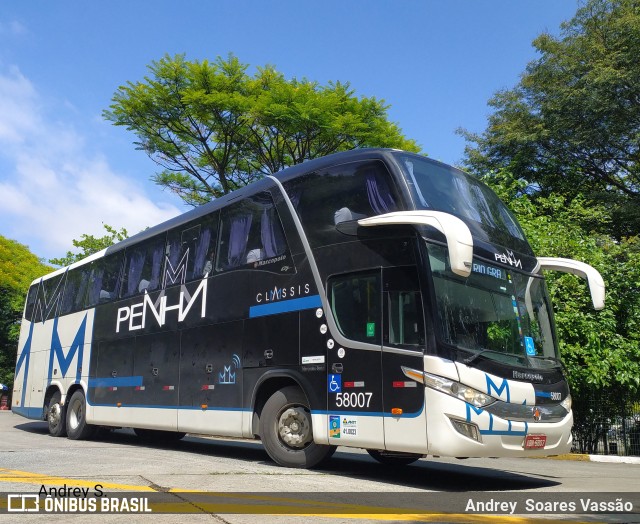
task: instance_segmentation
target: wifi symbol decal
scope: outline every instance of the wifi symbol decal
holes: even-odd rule
[[[223,371],[218,374],[219,384],[236,384],[236,370],[241,367],[241,363],[240,358],[237,354],[232,354],[232,365],[223,365]]]

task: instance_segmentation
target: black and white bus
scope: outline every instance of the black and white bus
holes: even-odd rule
[[[284,466],[311,467],[330,457],[337,445],[363,448],[381,462],[409,463],[425,455],[465,457],[542,456],[567,452],[571,445],[571,397],[560,363],[551,306],[542,272],[546,267],[586,277],[596,309],[604,306],[604,284],[598,272],[587,264],[567,259],[536,258],[514,216],[487,186],[453,167],[398,150],[362,149],[333,155],[297,165],[193,210],[33,282],[27,296],[18,348],[12,411],[29,418],[48,420],[50,435],[89,439],[98,427],[131,427],[141,438],[174,439],[189,433],[261,439],[271,459]]]

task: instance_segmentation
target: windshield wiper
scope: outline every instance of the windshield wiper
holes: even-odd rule
[[[463,364],[467,365],[474,362],[474,361],[482,355],[486,353],[496,353],[500,355],[505,355],[502,352],[494,350],[484,348],[479,351],[468,358],[462,361]]]

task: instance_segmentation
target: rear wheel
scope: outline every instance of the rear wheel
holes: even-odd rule
[[[386,465],[399,466],[408,465],[418,460],[423,457],[423,455],[410,453],[400,452],[384,451],[380,450],[368,449],[367,451],[372,458],[381,463]]]
[[[49,401],[47,408],[47,415],[48,429],[51,436],[58,437],[62,437],[66,436],[66,412],[65,407],[61,403],[61,395],[59,391],[56,391]]]
[[[86,399],[83,390],[78,390],[73,393],[67,406],[66,421],[67,438],[74,440],[85,440],[91,438],[95,433],[96,427],[86,422]]]
[[[260,416],[260,436],[267,452],[274,461],[282,466],[300,468],[311,468],[330,458],[337,447],[313,443],[311,416],[306,397],[298,387],[288,386],[274,393],[266,402]]]

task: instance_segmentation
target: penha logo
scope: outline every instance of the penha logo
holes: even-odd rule
[[[522,263],[520,259],[515,256],[513,251],[508,250],[504,253],[494,253],[495,260],[500,262],[504,264],[508,264],[513,267],[518,268],[522,268]]]

